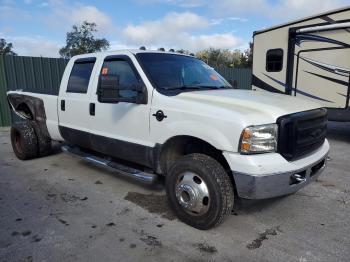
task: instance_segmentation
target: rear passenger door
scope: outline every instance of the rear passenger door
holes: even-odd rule
[[[89,149],[91,145],[89,136],[90,128],[89,99],[91,91],[91,84],[93,80],[96,58],[94,57],[89,57],[87,58],[81,58],[71,62],[67,65],[67,69],[62,79],[58,101],[59,129],[62,137],[69,142]]]

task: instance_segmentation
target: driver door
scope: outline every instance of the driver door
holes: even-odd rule
[[[94,109],[93,116],[90,123],[91,129],[91,143],[93,149],[102,153],[118,158],[145,165],[147,165],[149,160],[148,157],[153,145],[149,140],[149,121],[150,103],[146,104],[139,104],[127,102],[107,103],[102,103],[98,101],[97,89],[99,82],[97,77],[95,85],[96,90],[93,92],[90,100]],[[105,57],[100,68],[100,75],[115,75],[119,80],[119,84],[125,86],[132,86],[136,84],[140,84],[142,80],[132,60],[125,54],[120,56],[111,56]],[[129,98],[138,95],[137,91],[129,90],[120,90],[119,97]]]

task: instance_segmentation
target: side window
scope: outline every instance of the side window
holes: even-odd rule
[[[123,87],[123,88],[124,89],[119,91],[119,96],[125,98],[132,98],[137,96],[139,94],[135,91],[133,90],[129,90],[127,89],[138,84],[139,80],[128,61],[122,60],[113,60],[111,61],[105,61],[102,68],[101,74],[105,74],[118,76],[119,80],[119,85]]]
[[[269,72],[278,72],[282,70],[283,66],[283,50],[281,49],[271,49],[267,51],[266,56],[266,71]]]
[[[67,92],[74,93],[87,93],[89,83],[91,74],[95,63],[95,58],[90,58],[92,59],[79,59],[74,63],[68,82],[67,88]]]

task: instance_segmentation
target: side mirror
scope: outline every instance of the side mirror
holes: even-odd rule
[[[100,75],[99,84],[97,92],[98,97],[98,101],[102,103],[115,103],[124,102],[140,104],[147,104],[147,94],[145,86],[143,84],[139,83],[132,86],[121,86],[119,82],[119,75]]]
[[[100,75],[99,84],[97,92],[98,97],[98,101],[102,103],[117,103],[119,102],[117,98],[118,98],[119,86],[119,76],[115,75]]]

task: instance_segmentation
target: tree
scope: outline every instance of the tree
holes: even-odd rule
[[[13,50],[12,52],[13,47],[12,43],[7,43],[6,40],[1,38],[0,41],[0,55],[17,55]]]
[[[240,61],[241,53],[238,49],[233,51],[226,49],[218,49],[210,48],[202,51],[198,52],[197,51],[196,57],[202,60],[208,64],[213,67],[217,67],[224,66],[233,68],[234,67],[240,67]]]
[[[253,43],[249,43],[249,48],[243,52],[239,50],[217,49],[211,48],[197,52],[196,57],[202,60],[211,66],[217,68],[223,66],[233,68],[248,68],[252,66]]]
[[[96,28],[98,26],[94,23],[90,23],[85,21],[80,25],[73,25],[72,30],[66,34],[66,46],[59,50],[59,54],[64,58],[70,58],[75,55],[95,52],[104,51],[108,49],[110,45],[108,41],[104,38],[99,39],[95,38],[94,33],[98,31]]]
[[[252,67],[253,61],[253,56],[254,46],[253,42],[250,42],[249,44],[249,48],[250,49],[246,50],[246,54],[248,57],[248,66],[251,67]]]
[[[241,57],[241,67],[250,68],[252,67],[253,59],[253,44],[251,41],[249,44],[249,48],[246,50],[244,52]]]

